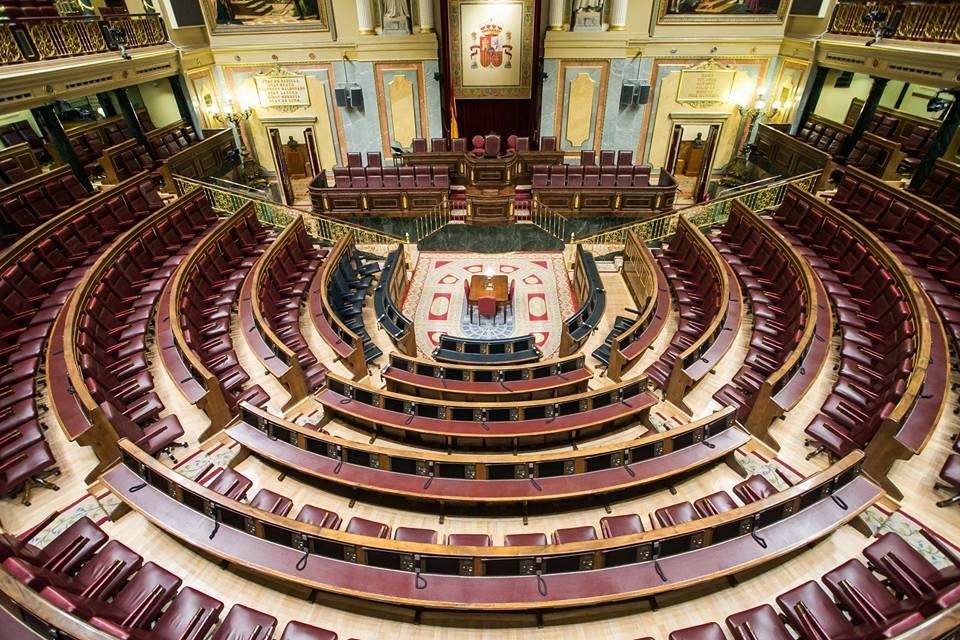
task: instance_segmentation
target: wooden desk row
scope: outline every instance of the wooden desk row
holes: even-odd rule
[[[666,278],[649,249],[633,231],[628,231],[625,242],[622,274],[639,313],[629,328],[612,339],[606,373],[609,380],[620,381],[647,349],[651,347],[665,325],[671,308],[670,291]]]
[[[432,354],[433,358],[440,362],[478,366],[496,366],[513,365],[537,361],[541,358],[542,353],[536,345],[534,337],[529,335],[498,339],[488,339],[470,338],[442,335],[438,346]]]
[[[308,295],[308,306],[311,320],[318,332],[356,379],[364,378],[367,374],[367,369],[362,338],[348,327],[336,313],[329,299],[329,284],[335,273],[339,262],[349,248],[354,245],[354,232],[350,231],[341,237],[329,252],[310,284]]]
[[[605,496],[610,493],[645,486],[724,459],[737,471],[742,470],[732,457],[733,451],[751,441],[749,436],[735,426],[734,412],[730,407],[677,428],[629,440],[571,451],[545,453],[453,454],[433,455],[347,440],[318,431],[311,426],[300,426],[244,403],[239,420],[226,429],[227,435],[260,458],[303,475],[357,489],[420,501],[443,503],[522,503]]]
[[[533,166],[540,164],[557,164],[563,162],[563,152],[558,150],[537,151],[536,150],[510,152],[498,158],[479,158],[472,153],[464,151],[429,151],[404,153],[402,159],[403,165],[416,167],[443,165],[449,167],[451,182],[455,184],[473,184],[479,186],[493,186],[502,187],[511,184],[529,183]]]
[[[403,300],[407,286],[407,274],[404,249],[401,244],[388,255],[374,293],[374,310],[380,329],[385,330],[400,353],[415,357],[417,350],[414,323],[402,313],[399,302]]]
[[[577,351],[599,324],[604,315],[606,307],[606,292],[594,259],[593,255],[584,249],[582,244],[577,244],[577,250],[573,284],[580,306],[574,314],[564,319],[561,327],[560,356],[567,356]]]
[[[324,407],[324,422],[334,419],[366,429],[375,437],[381,435],[430,447],[475,449],[536,447],[563,442],[573,442],[640,422],[646,423],[648,411],[657,401],[646,389],[646,377],[640,377],[600,391],[590,391],[565,398],[497,404],[479,402],[452,404],[359,385],[328,372],[326,384],[315,396]]]
[[[881,490],[859,474],[860,454],[856,453],[788,489],[744,507],[676,526],[615,538],[543,546],[481,547],[424,544],[380,539],[316,527],[249,507],[209,490],[167,468],[123,440],[123,462],[103,475],[102,481],[116,496],[163,530],[191,546],[252,571],[330,592],[407,606],[452,609],[526,610],[595,604],[648,596],[728,575],[769,562],[821,538],[853,519],[883,495]]]
[[[579,354],[555,360],[499,368],[437,363],[433,361],[392,353],[387,366],[382,367],[380,374],[390,391],[439,400],[466,400],[479,397],[487,401],[496,402],[554,398],[585,392],[593,374],[585,365],[585,357]]]
[[[675,178],[668,172],[661,170],[657,184],[644,186],[580,187],[533,187],[532,192],[535,199],[552,210],[564,215],[590,215],[655,216],[673,211],[678,188]]]

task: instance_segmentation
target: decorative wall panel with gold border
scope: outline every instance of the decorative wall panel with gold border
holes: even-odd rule
[[[417,63],[379,63],[374,65],[379,118],[384,157],[393,157],[391,146],[396,143],[404,149],[410,149],[412,138],[427,137],[427,118],[426,99],[422,64]]]
[[[305,76],[310,102],[310,106],[254,107],[245,132],[253,136],[252,145],[262,166],[272,170],[272,151],[260,116],[269,121],[282,114],[295,119],[298,115],[312,118],[317,117],[313,126],[318,154],[323,168],[328,170],[339,164],[344,164],[346,145],[341,116],[336,106],[333,89],[337,81],[332,64],[310,64],[287,65],[285,69]],[[263,66],[223,66],[225,84],[235,101],[240,101],[242,96],[253,97],[257,95],[254,76],[265,71]]]
[[[770,124],[787,123],[791,122],[797,106],[802,95],[806,79],[806,75],[809,68],[809,63],[797,60],[783,59],[778,72],[778,77],[767,99],[768,106],[772,107],[777,100],[782,104],[775,114],[767,117],[766,123]]]
[[[222,111],[219,94],[211,67],[191,71],[186,74],[190,93],[194,108],[200,119],[202,127],[208,129],[219,128],[224,126],[212,117],[211,113],[218,113]]]
[[[609,63],[605,61],[561,61],[558,74],[558,87],[555,114],[554,131],[561,149],[572,156],[577,156],[582,149],[590,149],[599,150],[607,90]]]
[[[474,98],[529,98],[531,94],[532,70],[532,43],[535,7],[534,0],[448,0],[448,22],[450,49],[450,64],[453,90],[457,99]]]

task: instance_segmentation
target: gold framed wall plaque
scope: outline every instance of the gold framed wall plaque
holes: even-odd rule
[[[451,53],[451,73],[455,98],[527,98],[531,97],[532,49],[534,0],[450,0],[448,18]]]

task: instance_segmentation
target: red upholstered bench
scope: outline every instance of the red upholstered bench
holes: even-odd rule
[[[291,499],[265,488],[261,488],[250,502],[250,506],[282,516],[287,516],[292,509],[293,503]]]
[[[548,540],[545,534],[541,533],[522,533],[520,534],[505,534],[504,539],[503,546],[535,546],[548,544]]]
[[[380,538],[390,538],[390,527],[385,524],[357,517],[353,517],[348,523],[345,532],[350,533]]]
[[[435,530],[409,527],[398,527],[394,532],[394,540],[408,542],[431,544],[436,544],[438,539],[438,534]]]
[[[304,505],[300,510],[295,519],[298,521],[314,525],[314,526],[335,529],[340,527],[341,519],[339,515],[331,511],[311,505]]]

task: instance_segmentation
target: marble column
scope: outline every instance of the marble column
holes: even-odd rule
[[[627,16],[628,0],[611,0],[609,19],[609,31],[621,31],[625,29]]]
[[[918,189],[928,177],[933,168],[935,161],[942,156],[949,146],[960,124],[960,105],[958,101],[960,97],[960,91],[952,90],[953,101],[932,140],[921,162],[915,170],[910,183],[911,189]]]
[[[122,115],[132,136],[141,144],[146,146],[148,143],[141,124],[136,113],[136,109],[132,103],[127,92],[126,88],[112,90]]]
[[[866,98],[862,109],[853,127],[851,132],[840,151],[839,155],[845,156],[849,155],[870,124],[872,120],[889,79],[877,77],[873,77],[873,82],[870,90]]]
[[[798,130],[807,120],[818,104],[829,69],[823,66],[817,66],[812,81],[808,81],[808,85],[805,91],[806,95],[799,110],[798,117],[795,118],[790,131],[791,135],[795,135]]]
[[[563,31],[565,0],[549,0],[549,8],[548,19],[549,25],[548,29],[552,31]]]
[[[419,0],[419,11],[420,33],[433,33],[435,32],[433,8],[433,0]]]
[[[370,4],[370,0],[356,0],[358,27],[358,33],[362,35],[371,35],[375,33],[373,22],[373,18]]]
[[[88,191],[93,190],[83,164],[80,160],[71,144],[61,121],[52,103],[31,109],[34,115],[42,124],[42,129],[55,147],[61,159],[70,166],[77,179]]]
[[[181,119],[192,125],[199,138],[203,139],[203,133],[199,119],[192,106],[183,76],[179,75],[168,76],[168,81],[175,99]]]

